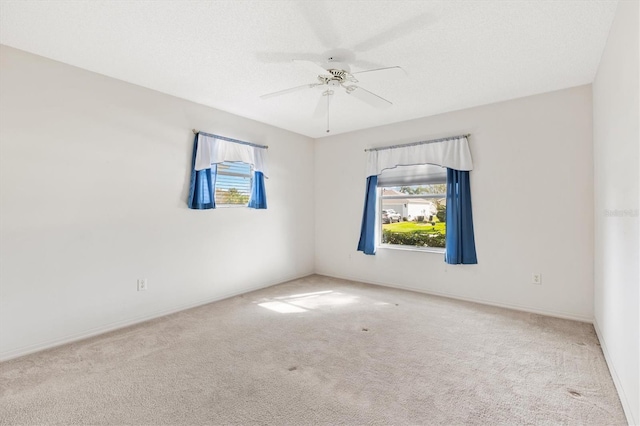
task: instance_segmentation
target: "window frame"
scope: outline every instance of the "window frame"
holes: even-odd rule
[[[378,186],[376,189],[377,193],[376,230],[376,249],[383,249],[433,253],[444,254],[447,247],[438,247],[418,246],[382,243],[383,227],[382,218],[383,200],[402,199],[408,199],[443,198],[446,200],[447,196],[446,185],[445,188],[445,192],[440,194],[414,194],[383,196],[382,194],[384,189],[391,189],[396,188],[400,185]],[[446,184],[446,180],[441,182],[431,182],[422,184],[418,183],[409,186],[416,186],[437,185]]]

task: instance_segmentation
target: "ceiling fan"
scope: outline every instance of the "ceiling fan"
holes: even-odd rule
[[[310,60],[293,60],[294,63],[305,67],[317,75],[316,81],[311,83],[293,87],[260,96],[261,99],[267,99],[307,89],[319,88],[323,89],[313,117],[321,117],[326,114],[327,120],[327,133],[329,133],[329,107],[333,96],[338,90],[342,90],[347,94],[376,108],[387,108],[392,106],[392,102],[356,84],[359,83],[357,76],[367,73],[381,73],[386,74],[399,72],[404,73],[403,69],[399,66],[384,67],[355,72],[351,72],[350,66],[345,62],[340,61],[337,57],[331,56],[322,65]]]

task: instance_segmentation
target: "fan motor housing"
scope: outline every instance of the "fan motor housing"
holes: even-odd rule
[[[335,69],[329,69],[328,71],[333,77],[341,82],[342,82],[346,79],[347,73],[345,70]]]
[[[318,78],[319,81],[324,84],[329,84],[332,82],[338,83],[334,85],[343,84],[347,79],[348,75],[349,75],[347,71],[339,69],[328,69],[327,72],[331,75],[319,75]]]

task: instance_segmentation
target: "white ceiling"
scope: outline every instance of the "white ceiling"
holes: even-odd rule
[[[314,73],[290,61],[294,59],[312,59],[321,62],[335,49],[352,65],[352,71],[395,65],[402,66],[408,75],[392,80],[359,76],[361,86],[393,102],[392,108],[377,110],[344,93],[337,92],[331,106],[331,135],[584,84],[593,81],[618,1],[563,0],[463,1],[228,1],[187,0],[139,1],[1,1],[0,12],[0,43],[133,83],[316,138],[326,136],[326,119],[312,117],[321,89],[314,88],[262,101],[259,95],[317,81]]]

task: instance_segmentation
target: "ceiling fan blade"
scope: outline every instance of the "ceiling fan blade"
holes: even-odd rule
[[[313,61],[302,59],[294,59],[293,62],[295,64],[305,68],[316,75],[325,75],[329,74],[326,69],[321,66],[317,63]]]
[[[266,99],[286,94],[294,92],[301,90],[315,87],[319,85],[320,84],[314,83],[310,84],[307,84],[290,88],[275,92],[266,94],[259,97],[262,99]]]
[[[351,86],[347,86],[347,94],[351,95],[368,104],[374,107],[379,108],[387,108],[393,105],[391,102],[363,88],[358,86],[353,85]]]
[[[392,74],[390,73],[401,75],[399,74],[407,75],[406,71],[401,67],[399,66],[393,66],[391,67],[385,67],[355,72],[353,72],[350,74],[360,76],[367,73],[373,73],[375,72],[386,71],[382,74]]]
[[[328,113],[330,104],[333,98],[333,90],[328,90],[323,92],[321,97],[319,99],[314,112],[313,118],[319,118],[326,117]]]
[[[268,52],[263,51],[255,53],[256,57],[260,62],[267,63],[290,63],[293,57],[302,60],[321,62],[323,59],[320,54],[300,53],[274,52]]]
[[[358,68],[365,69],[375,69],[384,67],[384,65],[379,63],[374,62],[360,59],[355,59],[349,62],[349,63],[353,65]]]
[[[353,48],[354,51],[359,52],[365,52],[395,40],[416,31],[424,28],[437,20],[431,13],[423,13],[408,20],[401,22],[386,30],[367,39],[360,43],[356,44]]]
[[[309,1],[307,2],[295,2],[298,8],[305,19],[307,24],[311,29],[322,44],[327,49],[332,49],[340,46],[341,41],[338,35],[339,31],[335,27],[329,6],[324,2]]]

